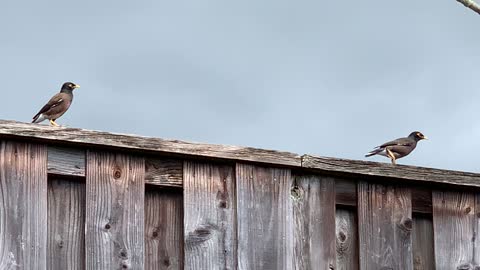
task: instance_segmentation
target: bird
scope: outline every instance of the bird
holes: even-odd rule
[[[39,123],[47,119],[49,120],[52,126],[59,126],[55,121],[63,115],[69,108],[72,103],[73,99],[73,90],[81,87],[75,83],[69,82],[65,82],[62,86],[60,92],[54,95],[40,110],[33,118],[32,123]]]
[[[400,158],[404,157],[411,153],[416,147],[418,141],[423,140],[429,139],[419,131],[415,131],[410,133],[408,137],[399,138],[376,147],[371,151],[364,156],[369,157],[375,155],[379,155],[384,156],[390,158],[393,165],[396,165],[396,160]]]

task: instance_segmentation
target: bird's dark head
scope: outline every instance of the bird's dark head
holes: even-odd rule
[[[74,89],[79,88],[80,88],[80,86],[74,83],[70,82],[66,82],[62,85],[61,92],[71,93]]]
[[[412,132],[409,136],[409,137],[414,139],[415,141],[419,141],[425,139],[425,140],[428,139],[427,137],[420,132],[419,131],[416,131]]]

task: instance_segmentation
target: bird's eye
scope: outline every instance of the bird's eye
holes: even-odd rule
[[[417,133],[418,138],[419,137],[422,137],[422,134],[421,133]]]
[[[71,84],[69,84],[69,87],[73,87],[73,85]]]

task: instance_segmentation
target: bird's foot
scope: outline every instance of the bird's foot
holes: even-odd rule
[[[59,126],[55,121],[51,120],[50,119],[50,123],[52,126],[59,127]]]

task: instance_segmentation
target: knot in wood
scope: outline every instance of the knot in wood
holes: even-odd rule
[[[402,230],[409,231],[411,231],[413,226],[413,222],[411,218],[407,217],[402,217],[400,222],[400,226]]]
[[[466,207],[465,210],[465,214],[469,214],[471,211],[472,210],[471,207]]]
[[[110,224],[106,224],[104,228],[107,230],[108,230],[112,227],[111,226]]]
[[[185,241],[187,245],[195,245],[207,241],[211,238],[213,233],[218,230],[218,226],[215,225],[210,223],[205,223],[207,224],[202,224],[197,228],[193,231],[188,234]]]
[[[115,168],[114,173],[114,175],[113,173],[115,179],[119,179],[120,178],[122,174],[120,168],[116,167],[118,168]]]
[[[158,232],[157,231],[153,231],[152,236],[154,238],[158,237]]]
[[[335,269],[333,265],[331,264],[329,264],[329,270],[334,270]]]
[[[127,257],[127,252],[122,250],[120,253],[120,257],[124,259],[128,258]]]
[[[227,204],[226,201],[220,201],[219,206],[221,208],[227,208]]]
[[[167,267],[170,266],[170,262],[169,258],[165,258],[163,261],[163,265]]]
[[[291,188],[291,196],[294,200],[298,200],[301,199],[302,195],[302,191],[300,187],[296,185]]]
[[[339,231],[338,236],[338,237],[340,241],[340,242],[344,243],[345,242],[347,238],[346,234],[342,231]]]

